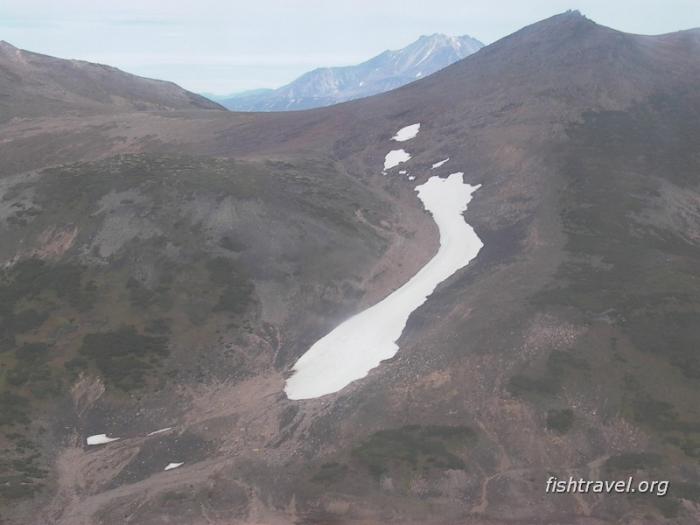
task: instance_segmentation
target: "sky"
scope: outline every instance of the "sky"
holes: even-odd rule
[[[317,0],[196,0],[0,0],[0,39],[21,48],[64,58],[73,58],[108,64],[138,75],[171,80],[192,91],[222,95],[262,87],[277,87],[316,67],[359,63],[385,50],[403,48],[423,34],[442,33],[453,35],[467,34],[489,44],[529,24],[569,9],[577,9],[598,23],[628,32],[647,34],[657,34],[700,26],[700,0]]]

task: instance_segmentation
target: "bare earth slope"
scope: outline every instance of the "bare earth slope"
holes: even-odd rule
[[[9,524],[292,524],[697,523],[700,518],[700,439],[698,331],[700,324],[700,179],[700,34],[697,30],[652,37],[625,34],[597,25],[577,13],[565,13],[528,27],[419,82],[369,99],[293,114],[240,114],[203,110],[27,114],[0,126],[0,359],[2,474],[0,515]],[[485,245],[474,261],[446,281],[409,319],[396,356],[338,393],[307,401],[289,401],[283,393],[284,378],[298,357],[338,323],[380,299],[409,279],[437,250],[437,230],[415,195],[414,185],[460,170],[469,184],[481,184],[465,216]],[[668,495],[545,495],[545,482],[551,474],[562,478],[671,480]],[[420,121],[420,134],[405,145],[412,159],[382,176],[383,161],[398,128]],[[102,446],[86,446],[86,436],[105,433],[121,440]]]
[[[123,72],[113,67],[76,60],[65,60],[18,49],[6,42],[0,40],[0,122],[16,116],[46,116],[50,114],[84,111],[133,111],[199,108],[204,109],[224,109],[217,104],[201,96],[184,90],[173,83],[143,78]]]

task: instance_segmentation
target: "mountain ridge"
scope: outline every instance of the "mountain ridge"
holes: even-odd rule
[[[481,42],[467,35],[458,37],[435,33],[431,35],[422,35],[414,42],[399,50],[387,50],[365,61],[355,65],[332,67],[320,67],[303,74],[289,84],[268,92],[258,93],[245,93],[221,101],[228,109],[240,111],[285,111],[307,109],[325,106],[369,96],[391,90],[428,75],[475,52],[483,46]]]
[[[18,48],[3,40],[0,44],[0,93],[0,120],[18,117],[76,112],[113,111],[138,111],[199,109],[224,110],[222,106],[199,95],[183,89],[172,82],[146,78],[131,74],[114,67],[81,60],[57,58]]]

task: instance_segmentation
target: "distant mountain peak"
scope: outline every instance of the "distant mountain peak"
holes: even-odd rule
[[[479,50],[484,44],[469,36],[451,36],[439,33],[434,33],[429,35],[422,35],[416,40],[402,49],[385,51],[364,62],[353,66],[317,68],[304,74],[289,84],[275,90],[260,93],[256,95],[239,95],[220,101],[230,109],[245,111],[284,111],[306,109],[330,105],[389,91],[429,75]]]
[[[584,15],[578,10],[569,10],[550,17],[532,25],[535,26],[539,25],[546,26],[574,27],[580,25],[584,25],[592,27],[599,25]]]

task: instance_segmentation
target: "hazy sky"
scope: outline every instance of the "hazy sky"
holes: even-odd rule
[[[77,58],[109,64],[139,75],[172,80],[190,90],[223,94],[258,87],[276,87],[315,67],[360,62],[384,50],[403,47],[421,35],[438,32],[456,35],[468,34],[488,44],[526,25],[571,8],[577,9],[596,22],[629,32],[655,34],[700,26],[700,0],[287,0],[200,0],[194,1],[160,0],[0,0],[0,39],[22,48],[65,58]]]

